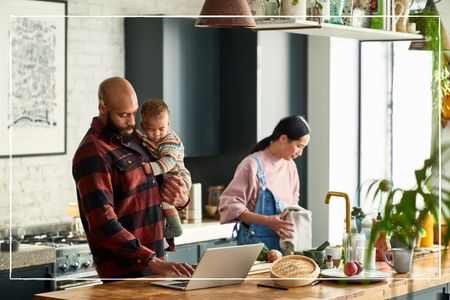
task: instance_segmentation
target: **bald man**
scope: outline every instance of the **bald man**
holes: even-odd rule
[[[99,115],[93,119],[90,128],[81,142],[73,158],[73,176],[75,180],[81,218],[98,274],[106,282],[110,279],[140,277],[153,274],[165,274],[173,272],[179,275],[191,276],[193,269],[188,264],[167,262],[165,256],[163,235],[164,229],[164,217],[160,204],[162,200],[180,208],[186,205],[188,200],[183,180],[179,177],[173,177],[164,181],[160,190],[155,177],[146,174],[141,166],[142,162],[150,162],[152,159],[140,144],[140,137],[135,129],[135,116],[138,109],[137,95],[131,85],[125,78],[114,77],[104,80],[99,87]]]

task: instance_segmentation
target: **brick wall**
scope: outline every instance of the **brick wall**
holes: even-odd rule
[[[195,15],[199,13],[204,0],[68,0],[68,10],[70,17],[68,21],[67,68],[67,155],[17,158],[12,160],[0,158],[0,228],[9,227],[9,213],[12,212],[12,226],[25,226],[66,222],[70,222],[70,218],[66,215],[66,208],[68,203],[77,199],[71,172],[71,161],[73,154],[86,131],[93,116],[97,115],[97,85],[108,76],[124,76],[124,37],[123,18],[118,17],[102,18],[92,16],[111,16],[155,14],[180,15]],[[12,205],[10,210],[10,192],[12,196]],[[12,164],[12,173],[10,173],[10,164]]]

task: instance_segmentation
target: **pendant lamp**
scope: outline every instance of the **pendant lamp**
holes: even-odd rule
[[[248,28],[255,27],[256,24],[250,10],[247,0],[205,0],[201,11],[196,23],[196,27],[228,28]]]

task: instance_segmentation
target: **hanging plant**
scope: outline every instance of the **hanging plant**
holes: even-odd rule
[[[442,100],[442,123],[443,127],[445,127],[447,123],[448,120],[450,120],[450,77],[449,64],[447,60],[447,68],[443,68],[443,71],[441,72]]]
[[[432,52],[432,101],[433,123],[434,135],[437,136],[437,124],[439,124],[438,119],[433,116],[439,116],[438,112],[441,111],[442,118],[448,109],[447,107],[450,103],[445,103],[443,100],[440,108],[439,105],[439,99],[444,99],[445,96],[449,94],[448,57],[444,54],[443,50],[446,50],[444,43],[446,35],[446,31],[440,21],[438,12],[433,1],[428,1],[426,6],[423,10],[410,13],[410,22],[415,22],[419,31],[426,37],[426,49]],[[450,118],[450,115],[446,114],[445,118]]]

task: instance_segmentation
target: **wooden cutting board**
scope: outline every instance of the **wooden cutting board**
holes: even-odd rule
[[[268,273],[269,272],[272,265],[272,263],[268,262],[255,262],[248,274],[248,275],[252,275],[264,273]]]

